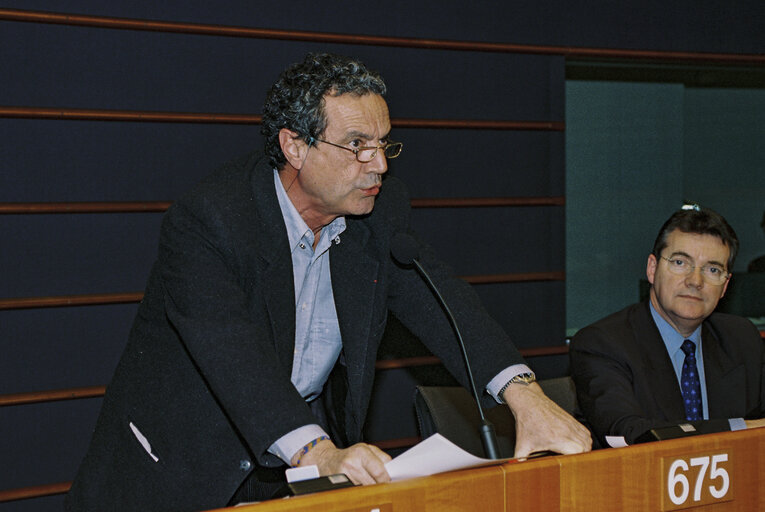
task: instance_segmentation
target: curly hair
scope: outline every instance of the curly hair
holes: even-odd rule
[[[384,96],[386,92],[386,85],[379,74],[366,68],[361,61],[348,57],[326,53],[318,54],[309,53],[302,62],[293,64],[281,73],[278,79],[268,91],[264,105],[261,130],[264,140],[265,151],[275,168],[282,169],[286,162],[279,141],[279,131],[284,127],[299,134],[300,138],[307,142],[322,135],[327,125],[326,114],[324,108],[324,97],[328,94],[337,96],[348,93],[360,96],[371,93]]]
[[[739,247],[739,241],[735,232],[724,217],[710,209],[701,207],[678,210],[664,223],[655,241],[652,253],[658,258],[666,247],[669,234],[675,230],[687,233],[716,236],[729,248],[730,252],[727,264],[727,270],[731,272]]]

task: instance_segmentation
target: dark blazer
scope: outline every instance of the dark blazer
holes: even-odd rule
[[[67,510],[198,510],[225,506],[244,479],[253,471],[268,474],[267,468],[285,469],[282,461],[266,451],[282,435],[317,420],[290,381],[295,331],[295,304],[291,257],[286,231],[276,196],[272,169],[266,159],[254,154],[227,165],[170,207],[163,221],[157,259],[127,345],[106,394],[91,445],[67,499]],[[343,439],[334,439],[342,445],[360,441],[372,388],[376,355],[389,310],[430,348],[465,385],[464,368],[450,325],[431,292],[413,270],[398,267],[389,256],[391,235],[409,229],[409,199],[401,182],[387,176],[371,215],[349,219],[340,243],[330,249],[332,284],[343,344],[340,360],[345,380],[337,410]],[[491,320],[466,282],[453,278],[450,270],[433,258],[431,249],[421,246],[420,260],[433,276],[460,323],[478,384],[483,386],[502,369],[524,361],[500,327]],[[150,445],[154,460],[132,429],[136,427]]]
[[[683,401],[675,372],[660,333],[651,315],[648,301],[628,307],[580,330],[572,340],[570,348],[571,373],[576,386],[578,402],[585,419],[602,445],[606,435],[623,436],[632,444],[639,435],[653,428],[686,423]],[[712,431],[730,430],[727,419],[738,417],[753,419],[765,416],[765,344],[753,324],[744,318],[722,313],[713,313],[702,323],[702,347],[707,390],[709,417],[703,428]]]

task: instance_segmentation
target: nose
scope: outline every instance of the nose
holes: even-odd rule
[[[691,286],[699,288],[703,285],[704,281],[700,267],[695,267],[691,273],[686,277],[686,283]]]
[[[384,150],[382,148],[378,148],[376,152],[375,156],[372,160],[365,164],[367,172],[371,172],[382,175],[387,171],[387,159],[384,154]]]

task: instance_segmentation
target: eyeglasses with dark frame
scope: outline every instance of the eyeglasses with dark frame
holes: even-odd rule
[[[722,285],[731,276],[726,270],[719,265],[715,264],[709,264],[700,267],[702,278],[708,283],[714,285]],[[661,259],[665,260],[669,263],[668,268],[671,273],[681,276],[686,276],[691,274],[697,267],[693,264],[689,258],[682,256],[675,256],[671,258],[660,256]]]
[[[403,142],[398,142],[390,141],[383,145],[377,146],[364,146],[356,148],[351,148],[314,137],[310,137],[309,144],[313,144],[314,141],[318,142],[322,142],[330,145],[350,152],[354,154],[358,162],[363,163],[371,162],[376,156],[379,149],[382,149],[386,158],[393,159],[400,155],[403,147]]]

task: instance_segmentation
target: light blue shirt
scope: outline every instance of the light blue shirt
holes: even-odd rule
[[[274,180],[277,197],[285,224],[291,251],[296,302],[296,333],[291,380],[300,394],[308,401],[315,399],[320,393],[342,349],[342,342],[332,289],[329,261],[329,250],[332,244],[341,244],[340,234],[346,229],[345,217],[338,217],[322,229],[317,247],[313,249],[314,235],[290,200],[279,177],[278,171],[274,170]],[[268,451],[289,464],[293,455],[317,437],[328,435],[319,425],[312,424],[298,428],[283,436],[270,446]],[[518,364],[506,369],[495,377],[487,386],[487,390],[498,402],[504,403],[498,393],[505,384],[516,375],[532,371],[526,365]]]
[[[329,251],[331,245],[341,243],[340,235],[346,228],[345,217],[338,217],[322,229],[318,243],[314,249],[314,235],[290,200],[280,180],[278,172],[274,169],[274,181],[278,200],[287,231],[293,266],[294,291],[296,300],[296,330],[291,381],[303,398],[310,402],[319,395],[342,349],[342,343],[331,283]],[[326,434],[319,425],[308,425],[288,433],[269,447],[269,451],[289,463],[292,455],[314,439]]]
[[[681,380],[682,368],[685,358],[685,354],[681,348],[684,340],[687,339],[695,343],[696,348],[695,353],[697,364],[697,369],[700,381],[703,415],[703,419],[709,420],[707,393],[701,334],[701,326],[700,324],[688,338],[684,337],[679,333],[654,309],[653,305],[649,302],[651,314],[663,340],[674,369],[679,386],[681,386]],[[729,421],[731,430],[738,430],[746,428],[743,418],[731,418]]]
[[[346,228],[344,217],[338,217],[322,229],[318,243],[314,249],[315,235],[299,214],[287,195],[276,171],[275,174],[277,197],[284,217],[292,258],[295,296],[296,300],[296,332],[293,365],[291,380],[301,395],[308,401],[315,399],[321,392],[342,348],[342,343],[330,276],[330,246],[341,242],[340,235]]]

